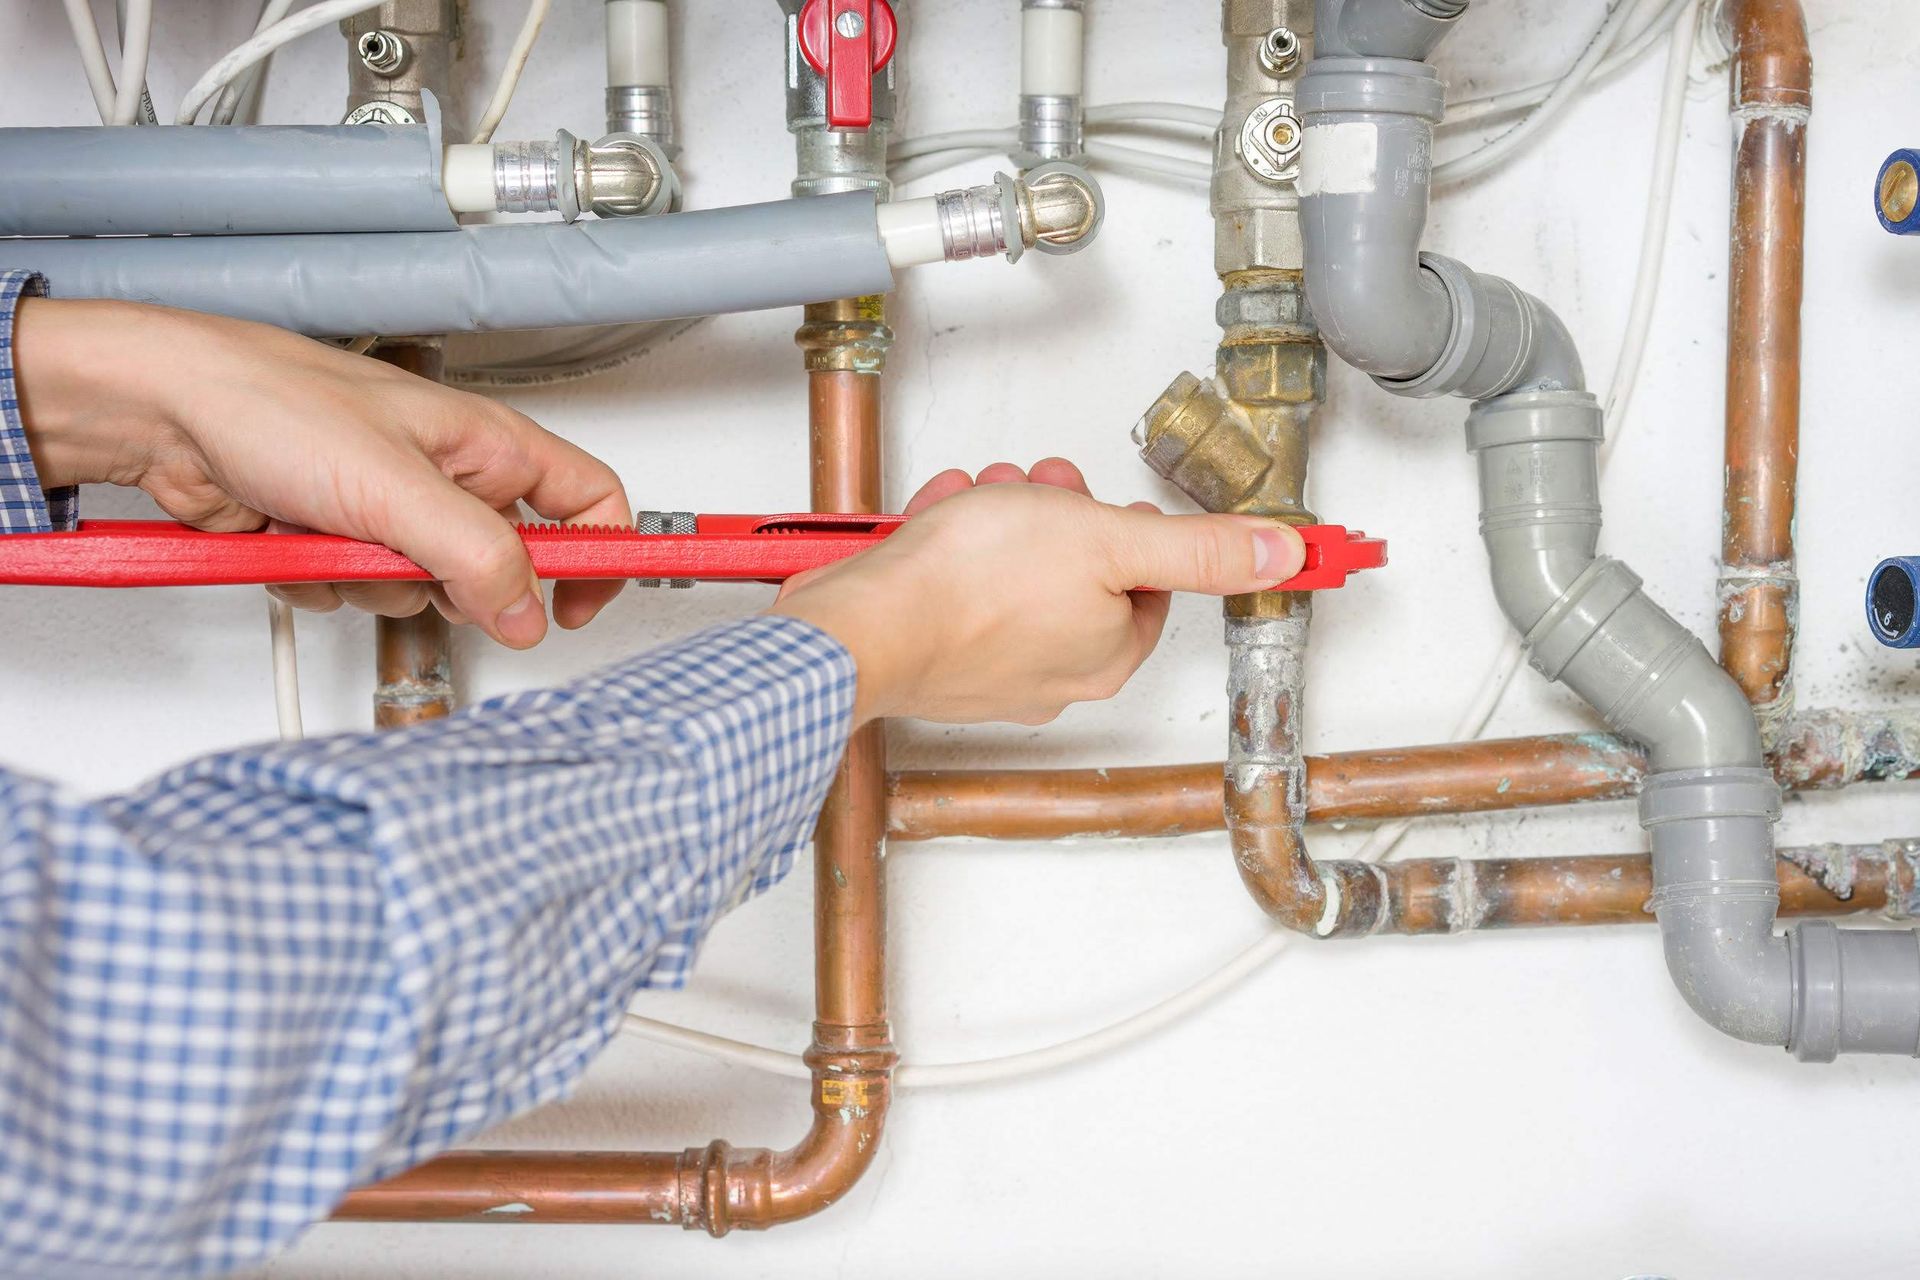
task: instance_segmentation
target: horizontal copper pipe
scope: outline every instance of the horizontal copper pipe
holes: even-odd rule
[[[333,1214],[336,1219],[362,1221],[461,1221],[517,1223],[620,1223],[682,1220],[687,1214],[680,1198],[699,1185],[688,1153],[495,1151],[452,1153],[394,1178],[354,1191]]]
[[[1322,867],[1364,868],[1374,882],[1350,910],[1343,910],[1340,936],[1452,934],[1471,930],[1651,923],[1652,871],[1648,854],[1500,859],[1426,859],[1384,864],[1322,863]],[[1776,868],[1782,917],[1833,916],[1875,913],[1889,920],[1909,921],[1920,908],[1915,892],[1920,866],[1920,839],[1896,839],[1873,845],[1829,845],[1780,850]]]
[[[1006,840],[1175,836],[1223,829],[1223,765],[1216,763],[1157,767],[1039,771],[942,771],[897,773],[890,783],[889,834],[893,841],[920,841],[961,836]],[[1645,767],[1641,753],[1613,736],[1595,733],[1343,753],[1307,758],[1308,814],[1316,822],[1371,821],[1424,815],[1439,816],[1632,797]]]
[[[1013,841],[1144,838],[1223,831],[1223,765],[1216,763],[1173,766],[1039,771],[947,770],[897,773],[890,781],[889,834],[893,841],[910,842],[961,837]],[[1308,819],[1320,823],[1374,821],[1477,813],[1631,798],[1637,794],[1645,763],[1640,751],[1610,734],[1588,733],[1334,754],[1308,758]],[[1782,729],[1771,761],[1776,776],[1787,790],[1815,790],[1920,777],[1920,711],[1852,712],[1824,710],[1799,714]]]

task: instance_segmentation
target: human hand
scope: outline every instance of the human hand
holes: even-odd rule
[[[1304,561],[1304,546],[1294,530],[1264,518],[1220,515],[1166,516],[1144,502],[1123,509],[1095,501],[1074,464],[1055,457],[1024,471],[1004,462],[982,471],[977,482],[962,471],[946,472],[927,483],[906,509],[914,518],[869,552],[790,580],[773,609],[818,625],[846,646],[859,666],[856,720],[899,715],[949,722],[1047,723],[1073,702],[1106,699],[1116,694],[1154,649],[1167,619],[1170,589],[1229,596],[1263,589],[1296,575]]]
[[[471,621],[502,643],[520,649],[538,643],[548,627],[541,588],[513,524],[522,500],[548,520],[626,524],[631,518],[622,486],[609,467],[503,405],[268,326],[140,304],[32,299],[20,304],[15,333],[16,371],[29,443],[45,487],[101,482],[141,487],[172,517],[206,530],[243,531],[283,524],[385,544],[415,560],[439,582],[272,587],[283,600],[322,612],[346,603],[390,616],[411,616],[432,601],[455,622]],[[553,617],[564,628],[583,626],[620,590],[619,582],[557,583]]]

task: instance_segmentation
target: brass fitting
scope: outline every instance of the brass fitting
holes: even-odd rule
[[[807,371],[842,371],[877,374],[883,371],[894,334],[885,322],[885,295],[870,296],[811,304],[804,308],[804,321],[794,338],[803,351]]]

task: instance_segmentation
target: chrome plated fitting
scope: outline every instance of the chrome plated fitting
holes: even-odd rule
[[[607,87],[605,99],[608,134],[633,134],[656,143],[670,159],[677,159],[679,153],[672,90],[665,86],[618,85]]]
[[[1083,104],[1079,95],[1022,95],[1020,107],[1019,140],[1014,159],[1024,168],[1050,161],[1081,162],[1085,153]]]
[[[496,210],[513,213],[559,211],[568,222],[588,211],[602,217],[644,216],[666,211],[678,201],[679,185],[665,152],[655,140],[631,134],[609,134],[590,145],[563,129],[550,141],[495,143],[493,169]]]
[[[1104,199],[1098,183],[1083,169],[1064,162],[1039,166],[1020,179],[998,172],[992,184],[940,192],[935,199],[946,259],[953,262],[1003,253],[1009,262],[1017,262],[1028,248],[1056,256],[1077,252],[1095,239],[1104,217]]]

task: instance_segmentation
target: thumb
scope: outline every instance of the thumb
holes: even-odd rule
[[[1171,516],[1132,510],[1117,510],[1116,563],[1130,586],[1227,596],[1267,589],[1298,574],[1305,562],[1305,547],[1298,532],[1281,522],[1261,517],[1221,515]]]

